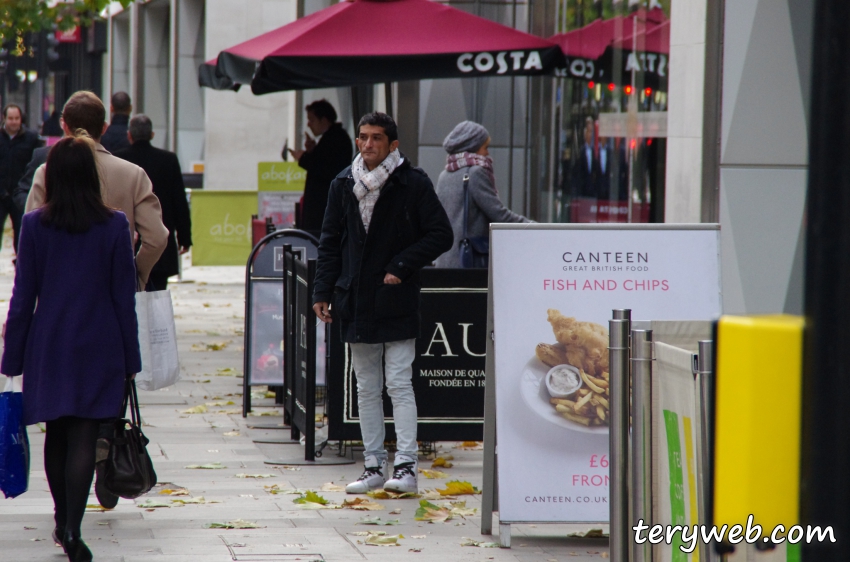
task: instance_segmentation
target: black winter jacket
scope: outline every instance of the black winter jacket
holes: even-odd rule
[[[41,142],[37,133],[27,129],[23,129],[12,139],[4,130],[0,130],[0,196],[11,196],[17,187],[19,181],[23,176],[36,148],[41,147]]]
[[[130,147],[130,143],[127,137],[130,115],[116,114],[112,116],[112,120],[109,126],[102,136],[100,140],[101,145],[108,151],[113,154],[120,150],[126,149]]]
[[[312,152],[305,152],[298,162],[300,167],[307,170],[307,174],[302,207],[299,228],[312,232],[317,232],[321,230],[331,182],[343,170],[352,163],[352,141],[348,134],[339,123],[334,123],[322,136]]]
[[[340,326],[343,341],[351,343],[381,343],[404,340],[418,337],[420,328],[419,305],[420,282],[418,272],[451,247],[453,242],[451,225],[427,175],[421,169],[413,167],[405,159],[384,185],[374,208],[368,235],[364,227],[359,210],[359,203],[353,191],[354,181],[349,166],[332,181],[321,234],[313,303],[330,301],[333,323]],[[400,278],[402,283],[394,285],[382,283],[387,272]]]

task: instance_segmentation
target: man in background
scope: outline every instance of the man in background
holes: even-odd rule
[[[25,128],[23,110],[15,104],[9,104],[3,110],[4,123],[0,132],[0,241],[2,237],[2,230],[7,216],[11,217],[14,234],[14,246],[17,250],[20,227],[20,223],[23,213],[23,208],[15,204],[13,196],[19,181],[24,174],[36,148],[40,146],[41,142],[37,133]]]
[[[101,138],[101,143],[104,148],[112,153],[130,147],[127,135],[129,119],[132,112],[132,105],[130,96],[125,92],[117,92],[111,97],[110,113],[112,120],[108,128]]]
[[[298,228],[318,234],[321,230],[331,182],[341,171],[352,163],[352,143],[348,134],[337,120],[337,113],[330,103],[323,99],[314,102],[306,106],[307,126],[314,135],[321,138],[317,141],[305,132],[305,147],[302,151],[289,149],[290,154],[298,161],[299,166],[308,171],[301,205],[301,213],[297,223]]]
[[[139,114],[130,119],[127,137],[130,144],[128,148],[117,151],[114,155],[140,167],[146,172],[152,183],[154,193],[160,201],[163,222],[168,231],[167,245],[162,255],[151,271],[147,289],[152,290],[166,290],[169,276],[177,275],[179,271],[179,256],[186,253],[191,245],[191,220],[183,180],[181,167],[176,154],[152,146],[151,141],[154,137],[152,123],[149,117]]]

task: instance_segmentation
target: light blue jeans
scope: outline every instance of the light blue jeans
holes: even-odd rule
[[[358,403],[361,431],[365,449],[364,456],[375,456],[379,462],[387,459],[388,453],[384,447],[385,435],[385,425],[382,392],[385,378],[388,392],[392,402],[393,419],[397,438],[397,450],[396,459],[402,456],[414,461],[417,457],[417,410],[412,383],[412,363],[415,357],[415,339],[405,340],[380,344],[350,344],[352,361],[357,381]],[[385,360],[382,370],[382,355]]]

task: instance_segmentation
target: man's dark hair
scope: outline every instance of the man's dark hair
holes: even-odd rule
[[[72,132],[81,129],[86,131],[94,141],[98,141],[102,135],[106,114],[105,108],[99,97],[90,91],[78,91],[72,95],[64,105],[62,116],[65,123]]]
[[[121,91],[113,94],[111,102],[112,109],[114,113],[123,114],[130,114],[132,105],[130,96],[125,92]]]
[[[12,103],[5,105],[2,111],[3,118],[6,119],[7,115],[9,109],[16,108],[19,112],[21,119],[22,124],[25,123],[25,118],[23,110],[19,105]]]
[[[364,115],[360,120],[357,127],[357,135],[359,136],[360,128],[364,125],[378,126],[382,127],[390,142],[398,140],[398,130],[397,125],[393,119],[387,114],[380,112],[374,112]]]
[[[150,141],[153,136],[152,122],[146,115],[140,114],[129,120],[129,133],[134,142],[143,141]]]
[[[333,106],[325,99],[321,99],[313,102],[306,106],[306,111],[313,113],[316,117],[320,119],[324,118],[328,120],[332,123],[336,122],[337,118],[337,113]]]
[[[45,169],[45,201],[41,217],[42,223],[74,233],[87,232],[93,223],[103,222],[113,215],[112,211],[103,204],[100,188],[99,176],[96,164],[94,142],[81,131],[78,136],[65,138],[56,143],[49,152]]]

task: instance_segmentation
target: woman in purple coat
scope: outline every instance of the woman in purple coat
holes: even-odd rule
[[[55,506],[54,540],[61,543],[72,562],[92,561],[92,554],[81,538],[80,529],[95,468],[95,447],[101,421],[121,415],[125,380],[141,370],[135,302],[136,274],[128,222],[124,214],[106,207],[102,200],[92,140],[83,136],[63,139],[51,149],[46,165],[46,199],[43,207],[23,217],[15,282],[8,315],[4,351],[0,371],[9,376],[25,375],[23,387],[24,423],[47,422],[44,452],[46,474]]]

